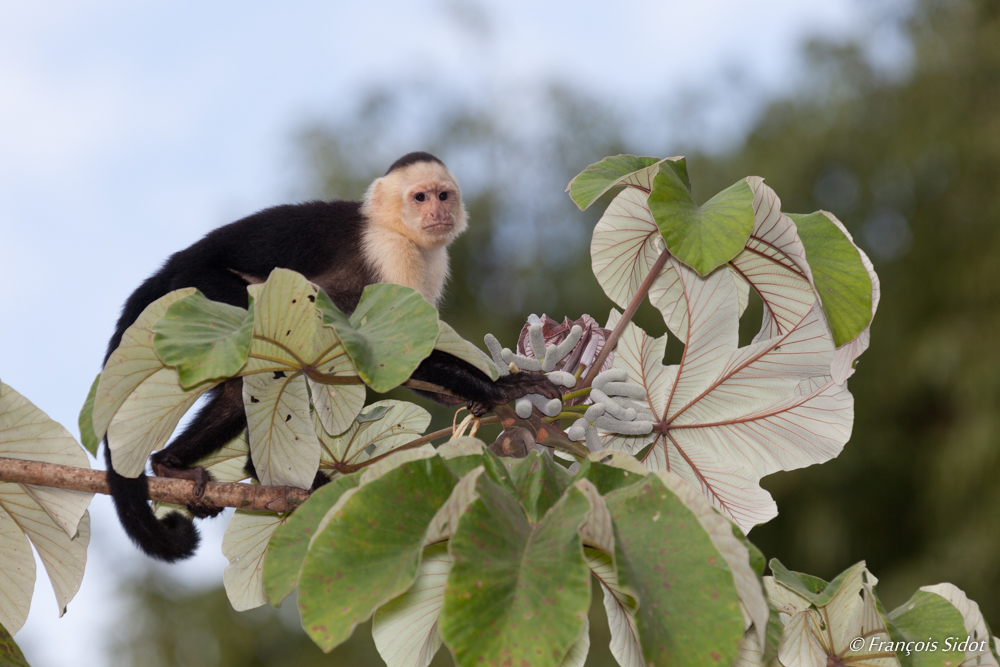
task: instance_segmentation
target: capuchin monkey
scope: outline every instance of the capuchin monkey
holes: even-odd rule
[[[425,151],[404,155],[368,188],[363,201],[317,201],[269,208],[215,230],[188,248],[173,255],[127,299],[108,346],[105,365],[127,329],[150,303],[178,288],[195,287],[209,299],[248,308],[247,284],[262,283],[277,266],[297,271],[323,289],[343,312],[352,313],[366,285],[377,283],[398,283],[419,291],[429,303],[438,306],[449,272],[448,245],[467,228],[467,215],[456,180],[441,161]],[[210,475],[195,464],[247,430],[240,377],[228,380],[207,393],[209,401],[170,444],[150,457],[155,475],[194,479],[196,498],[201,496]],[[493,380],[468,362],[436,349],[415,370],[411,378],[445,388],[451,395],[420,392],[450,406],[467,400],[476,414],[531,393],[558,399],[560,390],[543,375],[521,372]],[[127,534],[148,555],[169,562],[192,556],[199,542],[192,520],[175,511],[158,520],[148,504],[148,478],[143,474],[136,478],[121,477],[113,468],[110,448],[105,440],[107,478],[118,515]],[[214,516],[222,509],[196,500],[187,507],[198,517]],[[330,480],[318,472],[313,489]],[[248,456],[247,472],[255,475]]]

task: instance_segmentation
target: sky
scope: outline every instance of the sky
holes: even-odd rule
[[[637,109],[661,101],[662,91],[712,91],[719,102],[706,110],[709,135],[696,139],[711,150],[737,140],[766,101],[804,86],[801,45],[814,36],[838,41],[864,35],[871,57],[892,65],[906,49],[892,29],[883,32],[861,0],[673,1],[464,3],[457,0],[353,3],[176,2],[154,3],[96,0],[85,2],[0,3],[0,378],[77,435],[78,411],[97,372],[122,301],[172,253],[189,245],[212,229],[267,206],[301,198],[302,172],[292,140],[304,124],[345,117],[372,84],[435,82],[473,99],[557,81],[627,108]],[[204,541],[197,558],[175,566],[155,566],[127,541],[105,496],[92,503],[93,533],[84,585],[61,620],[42,566],[28,621],[16,638],[33,667],[107,665],[104,641],[121,606],[117,591],[133,576],[152,566],[163,576],[195,586],[219,584],[226,561],[219,552],[225,521],[201,522]],[[418,138],[401,129],[399,154],[420,148]]]

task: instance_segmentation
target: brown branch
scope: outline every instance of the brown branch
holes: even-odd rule
[[[655,262],[639,287],[616,326],[608,338],[583,380],[576,385],[576,389],[590,387],[610,353],[614,350],[620,337],[642,302],[670,255],[669,251],[665,248]]]
[[[109,488],[104,471],[33,461],[0,457],[0,481],[68,489],[94,493],[109,494]],[[283,513],[291,511],[303,503],[311,495],[308,490],[292,487],[255,485],[240,483],[209,482],[201,499],[216,506]],[[182,505],[194,499],[194,481],[157,477],[148,477],[149,495],[152,500]]]

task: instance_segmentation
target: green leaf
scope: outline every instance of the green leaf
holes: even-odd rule
[[[439,458],[433,455],[429,458],[409,461],[360,486],[314,538],[302,568],[299,584],[299,605],[303,626],[312,639],[326,652],[347,640],[356,625],[368,619],[378,607],[405,592],[415,580],[429,524],[449,496],[457,481]]]
[[[837,346],[853,340],[868,326],[872,319],[872,281],[859,252],[852,241],[824,211],[807,214],[790,214],[806,252],[813,279]]]
[[[274,532],[265,555],[263,566],[263,575],[265,592],[271,604],[277,607],[297,586],[302,565],[312,538],[326,514],[338,501],[345,492],[358,486],[361,474],[341,476],[317,490],[281,525]]]
[[[841,573],[829,583],[817,577],[803,573],[790,571],[775,558],[770,561],[770,567],[776,581],[809,600],[818,607],[827,605],[840,589],[844,582],[854,576],[854,568],[850,568]]]
[[[732,572],[693,512],[653,474],[641,482],[608,494],[606,500],[615,522],[618,571],[621,586],[634,592],[640,603],[635,615],[646,665],[680,665],[733,664],[743,637],[743,619]]]
[[[589,573],[578,531],[591,507],[582,492],[572,487],[536,526],[530,523],[513,495],[484,475],[480,475],[476,487],[479,499],[471,504],[461,519],[456,533],[448,545],[455,562],[448,579],[440,625],[441,634],[459,665],[500,664],[529,664],[533,667],[558,666],[579,637],[590,604]]]
[[[587,479],[595,486],[603,496],[611,492],[642,481],[645,476],[645,470],[642,474],[635,470],[630,470],[617,466],[609,465],[588,459],[581,462],[581,466],[573,480]],[[619,454],[617,456],[628,456]]]
[[[11,635],[6,628],[0,625],[0,667],[29,667],[28,663]]]
[[[748,549],[750,565],[758,576],[762,577],[767,566],[767,562],[763,554],[757,546],[750,541],[735,522],[732,526],[732,531],[735,537]]]
[[[753,192],[745,178],[719,193],[699,208],[694,200],[688,183],[673,169],[660,169],[654,181],[653,190],[648,199],[649,208],[671,253],[681,261],[705,277],[715,269],[733,258],[742,251],[754,225]]]
[[[317,305],[322,313],[324,324],[333,327],[355,365],[361,378],[377,392],[382,393],[405,382],[423,359],[429,355],[439,334],[437,311],[415,290],[404,286],[391,284],[374,284],[366,287],[357,308],[348,319],[322,291],[317,295]]]
[[[345,344],[363,379],[377,392],[384,392],[406,381],[422,360],[429,355],[439,335],[437,311],[417,291],[405,286],[390,284],[375,284],[366,287],[358,304],[350,319],[353,326],[370,341],[370,348],[365,348],[363,361],[353,353],[349,344]]]
[[[663,159],[651,157],[639,157],[631,155],[620,155],[607,158],[591,165],[573,179],[567,187],[570,196],[580,209],[584,210],[611,188],[622,185],[633,185],[644,188],[647,193],[651,187],[649,183]],[[684,165],[683,157],[676,160]]]
[[[951,647],[957,644],[954,638],[966,639],[966,629],[962,615],[955,606],[942,596],[919,589],[907,602],[889,614],[887,625],[892,641],[913,642],[937,642],[936,650],[912,651],[908,656],[905,650],[895,652],[903,667],[926,667],[950,664],[957,665],[963,664],[965,657],[965,651],[948,650],[946,640],[952,638]]]
[[[93,382],[79,416],[78,424],[81,436],[81,441],[86,450],[96,458],[100,440],[94,432],[93,423],[93,408],[101,375],[99,373]]]
[[[532,451],[528,456],[515,462],[508,470],[518,492],[517,499],[531,523],[538,523],[551,507],[555,505],[571,482],[571,477],[565,468],[556,463],[552,457]]]
[[[231,377],[245,364],[253,331],[254,312],[252,302],[249,310],[207,299],[202,293],[196,292],[171,304],[154,326],[153,345],[157,355],[166,365],[177,369],[181,384],[186,390],[208,381]]]

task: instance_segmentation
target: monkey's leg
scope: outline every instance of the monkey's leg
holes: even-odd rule
[[[152,468],[157,476],[195,480],[195,501],[189,502],[187,508],[196,516],[200,518],[217,515],[223,508],[197,500],[204,494],[206,484],[213,478],[203,467],[192,467],[199,460],[219,450],[228,442],[237,437],[246,429],[247,424],[242,397],[242,378],[235,378],[210,391],[211,398],[184,430],[165,448],[153,454],[151,458]]]

